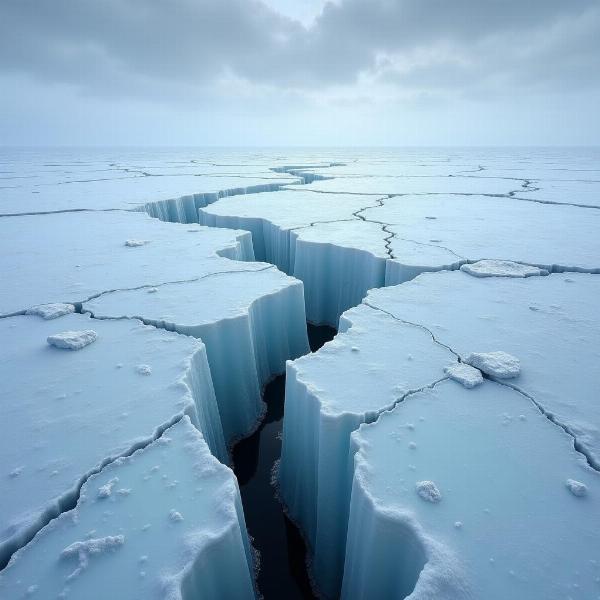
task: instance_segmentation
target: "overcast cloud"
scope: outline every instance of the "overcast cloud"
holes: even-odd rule
[[[519,143],[600,143],[597,104],[600,93],[600,3],[595,0],[347,0],[323,3],[318,0],[167,0],[1,0],[0,5],[0,82],[2,86],[0,143],[142,143],[145,136],[139,116],[161,123],[147,138],[152,143],[328,144],[347,143],[508,143],[506,127],[495,130],[503,120],[514,123]],[[86,114],[107,125],[97,132],[80,121]],[[540,130],[562,114],[554,136]],[[156,133],[169,125],[173,125],[167,138]],[[46,106],[35,109],[30,95]],[[71,109],[71,114],[53,112],[61,107]],[[348,131],[359,120],[363,125]]]

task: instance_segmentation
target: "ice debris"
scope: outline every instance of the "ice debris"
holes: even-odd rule
[[[79,350],[96,341],[98,336],[94,330],[84,330],[80,331],[67,331],[48,336],[47,343],[58,348],[73,350]]]
[[[169,519],[173,522],[178,522],[183,521],[183,517],[181,513],[173,509],[169,512]]]
[[[418,495],[424,500],[433,503],[438,503],[441,501],[442,497],[441,493],[434,482],[427,480],[416,482],[416,490]]]
[[[117,478],[113,478],[105,484],[98,488],[97,497],[100,499],[108,498],[112,495],[112,491],[115,485],[120,480]]]
[[[62,558],[78,557],[79,565],[66,579],[70,580],[76,577],[88,566],[89,562],[90,556],[103,554],[109,551],[113,551],[121,547],[125,541],[124,535],[118,535],[114,536],[108,536],[101,538],[91,539],[84,541],[78,541],[73,543],[64,549],[61,553]]]
[[[150,242],[146,240],[129,239],[131,240],[126,240],[125,245],[127,247],[140,247]]]
[[[533,276],[545,276],[549,274],[548,270],[525,264],[517,263],[512,261],[484,259],[474,263],[464,264],[460,267],[462,271],[475,277],[508,277],[521,278]]]
[[[36,315],[48,320],[54,319],[74,312],[75,308],[73,304],[59,303],[38,305],[31,308],[26,311],[26,314],[31,315]]]
[[[571,479],[567,479],[566,486],[573,495],[577,497],[584,497],[587,493],[587,486],[581,482]]]
[[[458,382],[467,388],[471,389],[483,383],[483,377],[480,370],[470,365],[463,363],[457,363],[445,367],[444,372],[452,379]]]
[[[136,367],[136,371],[140,374],[146,376],[151,375],[152,371],[151,367],[145,364],[141,364]]]
[[[472,353],[465,358],[465,362],[490,376],[500,379],[516,378],[520,373],[520,361],[515,357],[502,351],[496,351],[485,353]]]

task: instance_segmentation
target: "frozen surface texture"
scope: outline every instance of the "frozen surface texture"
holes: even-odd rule
[[[148,324],[201,339],[205,343],[226,442],[241,437],[254,428],[263,410],[261,389],[274,375],[284,372],[286,360],[297,357],[308,352],[302,282],[278,271],[273,266],[260,263],[238,263],[229,261],[228,269],[209,274],[195,281],[162,285],[152,293],[145,289],[118,291],[106,294],[82,305],[99,319],[111,318],[136,317]]]
[[[93,320],[84,315],[72,314],[48,321],[36,316],[19,316],[0,319],[0,333],[3,349],[0,372],[2,382],[1,409],[5,426],[0,442],[0,454],[4,471],[0,507],[0,558],[3,563],[14,550],[21,546],[49,519],[57,515],[76,498],[80,483],[107,462],[145,445],[176,420],[186,413],[204,435],[213,453],[225,461],[226,455],[222,431],[204,347],[200,341],[142,325],[136,321],[109,321]],[[45,339],[58,329],[84,331],[92,328],[99,336],[95,342],[74,352],[50,346]],[[137,367],[140,363],[151,366],[151,375],[142,377]]]
[[[462,265],[460,270],[476,277],[523,277],[547,275],[549,271],[535,267],[509,261],[495,260],[482,260],[475,263]]]
[[[250,235],[246,232],[204,228],[198,225],[178,225],[161,222],[139,213],[108,212],[90,213],[85,212],[0,218],[0,270],[3,275],[3,284],[0,288],[0,316],[22,312],[40,304],[59,303],[76,304],[110,290],[150,287],[165,282],[190,280],[228,267],[232,260],[254,260]],[[126,247],[123,241],[133,237],[148,240],[147,244],[137,247]]]
[[[474,599],[526,598],[532,600],[597,598],[600,542],[594,524],[600,521],[600,478],[573,448],[572,438],[546,418],[529,399],[512,389],[489,381],[471,391],[450,380],[411,396],[373,424],[361,426],[352,439],[354,469],[342,598]],[[564,482],[572,477],[589,489],[587,497],[570,494]]]
[[[119,459],[91,477],[83,486],[76,507],[63,514],[38,533],[31,543],[17,553],[0,577],[0,597],[14,599],[28,597],[132,600],[153,599],[186,600],[197,598],[210,600],[254,598],[251,557],[237,483],[232,472],[216,460],[197,430],[185,416],[150,445],[126,458]]]
[[[477,279],[459,271],[451,273],[425,274],[403,285],[371,291],[366,301],[370,305],[384,307],[397,317],[427,327],[440,342],[449,346],[465,360],[494,377],[517,373],[517,363],[508,360],[509,372],[503,371],[506,365],[501,354],[499,362],[492,356],[500,371],[485,356],[476,362],[468,359],[473,352],[494,353],[498,350],[516,357],[520,364],[520,375],[513,379],[501,379],[529,396],[549,418],[565,428],[575,437],[578,447],[596,467],[600,466],[600,405],[597,400],[600,365],[598,350],[600,346],[600,319],[598,315],[597,299],[600,295],[600,278],[596,275],[572,273],[522,279],[502,278]],[[467,304],[468,310],[460,309]]]

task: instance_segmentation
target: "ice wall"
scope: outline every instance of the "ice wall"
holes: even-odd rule
[[[351,433],[362,423],[374,421],[382,411],[390,409],[408,393],[444,377],[443,367],[456,361],[452,353],[434,342],[426,331],[399,321],[381,311],[362,305],[345,313],[340,322],[340,334],[316,353],[288,363],[287,371],[283,445],[279,474],[280,493],[290,515],[302,528],[312,551],[312,574],[320,590],[328,597],[335,597],[339,590],[342,578],[347,519],[349,509],[352,473],[347,467]]]
[[[206,347],[225,438],[229,442],[248,434],[255,426],[263,411],[261,392],[264,385],[274,376],[284,371],[286,360],[300,356],[308,352],[302,282],[283,274],[270,265],[261,263],[231,263],[228,270],[219,271],[192,282],[169,284],[151,289],[120,291],[105,294],[83,305],[84,310],[89,311],[97,318],[137,318],[148,324],[201,339]]]

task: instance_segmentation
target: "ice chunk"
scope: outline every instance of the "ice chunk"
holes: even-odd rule
[[[415,486],[417,494],[424,500],[431,503],[438,503],[441,501],[442,497],[441,493],[434,482],[426,480],[422,481],[418,481]]]
[[[471,353],[465,359],[466,363],[478,369],[482,372],[492,377],[500,379],[508,379],[517,377],[520,373],[520,361],[515,357],[503,351],[494,351],[496,352],[478,353]]]
[[[542,276],[548,275],[548,271],[534,266],[501,260],[481,260],[474,263],[462,264],[461,270],[475,277],[519,277]]]
[[[151,440],[176,419],[187,413],[202,432],[214,453],[223,460],[228,460],[204,346],[200,341],[143,325],[137,321],[118,320],[92,320],[88,315],[70,314],[60,319],[66,328],[78,331],[87,329],[93,324],[99,339],[80,352],[59,351],[39,342],[55,331],[56,323],[33,316],[19,316],[0,319],[0,337],[3,341],[0,373],[3,389],[0,406],[5,425],[0,441],[0,455],[7,472],[19,466],[20,476],[7,480],[0,495],[0,564],[4,563],[15,549],[25,543],[42,526],[72,500],[83,478],[111,459],[130,452]],[[137,361],[154,365],[152,377],[140,377],[134,369]],[[111,502],[120,495],[113,493],[102,501]],[[114,369],[115,362],[122,363],[130,368]],[[118,487],[128,488],[123,480]]]
[[[128,240],[124,243],[126,247],[140,247],[150,242],[146,240],[145,240]]]
[[[74,312],[75,308],[73,304],[57,303],[52,304],[38,305],[27,310],[25,314],[37,315],[47,320],[54,319]]]
[[[84,330],[80,331],[67,331],[51,335],[47,337],[47,343],[50,345],[58,348],[74,350],[79,350],[96,341],[98,336],[95,330]]]
[[[61,515],[40,531],[30,543],[16,553],[8,567],[0,575],[0,597],[5,598],[22,598],[33,585],[41,598],[71,597],[98,600],[109,598],[128,600],[134,598],[180,600],[193,597],[214,600],[225,598],[254,599],[252,560],[237,483],[232,472],[213,457],[205,441],[186,416],[167,431],[172,443],[162,445],[156,441],[128,457],[117,460],[90,477],[82,487],[80,497],[74,509]],[[140,493],[99,499],[94,490],[107,488],[116,480]],[[145,479],[145,475],[155,464],[179,482],[176,498],[160,478]],[[145,528],[150,521],[154,527]],[[176,501],[177,510],[171,508]]]
[[[195,281],[162,285],[158,294],[149,294],[144,290],[124,290],[106,294],[83,305],[84,309],[99,317],[127,317],[138,318],[151,325],[201,339],[205,343],[226,441],[236,439],[254,429],[264,407],[261,397],[261,389],[273,376],[284,371],[286,359],[295,358],[308,352],[308,345],[302,283],[262,263],[248,263],[238,264],[232,262],[230,268],[214,273]],[[148,374],[142,364],[137,372]]]
[[[532,402],[510,387],[490,382],[471,391],[446,381],[410,396],[373,423],[363,425],[352,435],[350,468],[354,471],[348,527],[342,599],[410,597],[421,600],[436,598],[448,600],[525,598],[535,600],[570,597],[595,598],[598,590],[596,558],[599,549],[597,532],[589,524],[600,522],[600,505],[596,502],[583,502],[564,490],[565,475],[573,472],[595,497],[600,491],[600,479],[574,448],[572,438],[542,414]],[[432,491],[431,482],[444,493],[442,502],[431,504],[414,490]],[[508,426],[502,426],[498,413],[526,414],[527,420],[512,420]],[[406,441],[416,436],[420,445],[417,455],[406,448]],[[420,415],[426,418],[411,432],[404,424],[416,421]]]
[[[384,312],[362,305],[345,312],[340,321],[340,331],[334,340],[326,344],[317,352],[289,363],[287,369],[283,446],[279,474],[280,494],[292,518],[299,523],[313,551],[312,573],[321,591],[328,596],[336,596],[341,582],[351,482],[347,466],[350,435],[361,423],[373,421],[381,412],[389,409],[411,391],[426,386],[443,377],[442,367],[454,358],[450,351],[434,342],[426,330],[399,321]],[[420,426],[416,419],[409,422],[416,432]],[[352,347],[359,347],[361,352],[353,352]],[[412,354],[412,361],[408,356],[408,348]],[[411,450],[415,455],[420,450]]]
[[[581,497],[585,496],[587,493],[587,487],[584,483],[571,479],[567,479],[566,485],[569,490],[574,496]]]
[[[480,370],[464,363],[456,363],[449,366],[445,367],[444,371],[450,378],[460,383],[467,388],[472,388],[483,383],[483,378]]]

